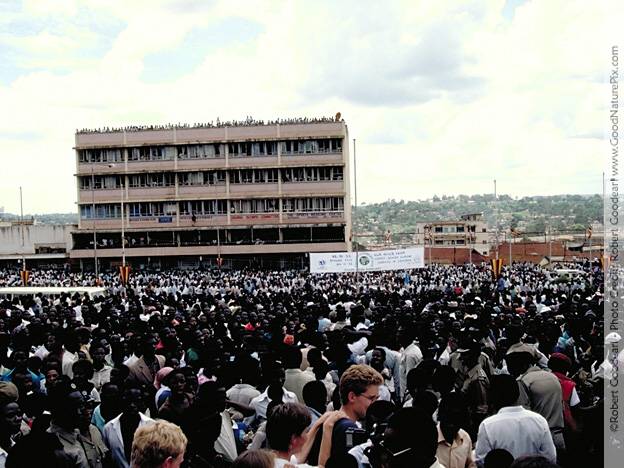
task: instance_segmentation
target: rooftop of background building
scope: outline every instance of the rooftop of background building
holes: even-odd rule
[[[157,125],[136,125],[120,127],[105,127],[93,129],[84,128],[75,130],[77,134],[112,133],[135,132],[155,130],[192,129],[213,128],[236,127],[267,126],[278,125],[295,125],[312,124],[344,122],[339,112],[335,117],[306,117],[288,118],[269,120],[257,120],[249,116],[244,120],[236,120],[222,121],[218,118],[214,121],[202,123],[172,123]]]

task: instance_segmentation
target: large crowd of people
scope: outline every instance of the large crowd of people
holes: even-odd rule
[[[0,298],[0,467],[65,466],[96,467],[361,467],[470,468],[601,466],[602,462],[602,381],[610,371],[603,354],[604,343],[620,339],[619,334],[603,334],[603,275],[599,265],[588,263],[573,266],[583,272],[562,277],[534,264],[517,263],[494,279],[489,265],[428,266],[421,270],[314,275],[303,271],[212,270],[133,272],[125,287],[114,272],[101,274],[97,281],[108,289],[107,295],[16,296]],[[93,274],[34,269],[29,277],[32,286],[92,286],[97,282]],[[0,269],[0,287],[20,284],[19,271]]]
[[[234,120],[222,121],[218,118],[214,121],[189,124],[187,123],[182,123],[158,125],[136,125],[121,127],[106,127],[90,129],[89,128],[77,129],[76,133],[80,134],[103,133],[112,133],[135,132],[155,130],[175,130],[214,128],[255,126],[278,125],[299,125],[304,124],[327,123],[341,121],[338,113],[336,117],[311,117],[283,118],[270,120],[255,119],[249,115],[243,120]]]

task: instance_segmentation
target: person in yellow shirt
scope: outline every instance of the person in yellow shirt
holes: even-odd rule
[[[439,462],[446,468],[476,468],[476,463],[472,454],[472,441],[469,435],[462,427],[468,423],[468,415],[466,409],[466,404],[461,393],[453,392],[442,398],[438,410],[438,444],[436,454]]]

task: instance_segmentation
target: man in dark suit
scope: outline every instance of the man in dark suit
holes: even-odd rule
[[[150,386],[153,384],[156,374],[165,364],[165,357],[160,355],[155,355],[157,340],[153,335],[146,335],[140,342],[140,348],[141,355],[139,359],[129,367],[129,375],[128,379],[133,382]]]

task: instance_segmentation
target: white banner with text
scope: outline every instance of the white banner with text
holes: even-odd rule
[[[366,271],[404,270],[409,269],[424,268],[424,247],[417,247],[408,249],[396,250],[370,251],[361,252],[317,253],[310,253],[310,273],[336,273],[347,272]]]

